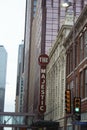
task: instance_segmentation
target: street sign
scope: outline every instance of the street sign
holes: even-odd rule
[[[79,125],[87,125],[87,122],[75,121],[76,122],[72,122],[72,124]]]
[[[46,66],[49,62],[49,58],[47,54],[41,54],[38,59],[38,62],[40,66]]]
[[[48,55],[44,54],[41,54],[38,59],[38,62],[40,66],[40,89],[39,102],[38,109],[41,114],[45,114],[43,113],[46,112],[46,66],[49,62],[49,58]]]

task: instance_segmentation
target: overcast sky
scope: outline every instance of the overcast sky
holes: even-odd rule
[[[17,63],[18,51],[18,47],[21,43],[24,38],[24,32],[25,16],[25,8],[26,0],[0,0],[0,45],[4,45],[5,48],[8,54],[7,71],[6,87],[5,104],[5,111],[9,112],[10,111],[14,111],[15,99],[16,84],[17,68]]]

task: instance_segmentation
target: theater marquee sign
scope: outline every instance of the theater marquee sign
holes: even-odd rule
[[[46,98],[46,66],[49,62],[49,58],[48,55],[44,54],[43,54],[39,56],[38,61],[38,62],[40,66],[40,92],[39,105],[39,112],[43,114],[45,111],[46,113],[46,106],[45,102]]]

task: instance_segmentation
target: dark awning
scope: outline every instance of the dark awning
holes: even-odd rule
[[[40,120],[33,122],[32,127],[58,127],[59,126],[59,122],[51,121],[43,120]]]

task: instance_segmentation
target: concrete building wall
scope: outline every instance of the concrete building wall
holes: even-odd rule
[[[24,86],[24,91],[25,95],[24,93],[24,97],[23,101],[24,99],[23,104],[23,111],[26,112],[28,111],[28,105],[27,105],[29,101],[28,102],[29,98],[28,100],[29,90],[29,76],[30,72],[29,74],[30,69],[29,65],[30,67],[30,62],[31,48],[31,35],[32,25],[32,21],[35,15],[36,5],[37,0],[26,0],[26,5],[25,20],[25,26],[24,41],[24,84],[25,88]]]
[[[29,86],[29,94],[28,98],[29,100],[28,105],[29,103],[29,110],[28,108],[29,113],[33,113],[34,97],[34,87],[35,83],[34,85],[35,79],[35,67],[36,57],[36,53],[35,55],[36,51],[35,52],[36,44],[36,33],[35,32],[37,28],[35,21],[33,21],[32,25],[33,23],[32,28],[32,32],[31,37],[32,35],[31,42],[31,51],[32,53],[30,59],[30,73]]]
[[[16,92],[16,98],[15,102],[16,100],[15,104],[16,102],[15,107],[15,111],[17,112],[21,112],[21,102],[20,101],[23,96],[21,91],[21,87],[23,87],[22,82],[23,66],[23,54],[24,44],[20,44],[19,46],[18,53],[18,59],[17,72],[17,79]]]
[[[42,28],[41,25],[42,21],[41,12],[41,6],[38,5],[41,5],[41,1],[37,1],[37,6],[36,13],[34,19],[32,23],[32,27],[31,42],[31,50],[30,65],[30,72],[29,87],[29,98],[28,96],[29,102],[29,112],[35,112],[36,114],[38,107],[38,100],[39,80],[38,82],[39,78],[39,71],[38,58],[41,52],[41,28]]]

